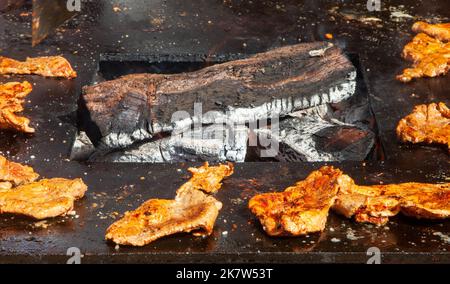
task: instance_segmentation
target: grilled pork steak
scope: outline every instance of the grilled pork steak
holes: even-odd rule
[[[75,200],[82,198],[88,188],[81,179],[77,179],[71,180],[59,178],[47,179],[36,181],[39,176],[31,167],[8,161],[7,159],[0,155],[0,214],[6,213],[23,215],[38,219],[52,218],[57,216],[64,215],[73,209]]]
[[[8,58],[0,56],[0,74],[34,74],[43,76],[48,77],[55,77],[66,78],[71,79],[77,77],[77,73],[73,70],[71,65],[64,57],[58,56],[40,57],[32,58],[28,58],[23,62]]]
[[[259,219],[266,233],[272,236],[297,236],[315,232],[320,232],[324,230],[326,223],[329,211],[335,200],[338,192],[338,178],[343,174],[340,170],[329,167],[324,167],[319,170],[312,172],[306,179],[288,188],[284,192],[276,193],[267,193],[258,195],[252,198],[249,202],[249,208]]]
[[[422,22],[418,22],[413,25],[413,31],[418,32],[414,39],[404,47],[402,57],[407,60],[413,62],[413,66],[404,70],[402,74],[398,75],[397,79],[403,82],[409,82],[416,78],[427,77],[435,77],[447,74],[450,69],[450,23],[433,25]]]
[[[352,179],[346,175],[342,175],[339,179],[339,186],[340,190],[338,196],[334,205],[333,210],[349,218],[354,216],[357,222],[364,222],[373,223],[377,225],[382,225],[388,222],[389,218],[396,215],[400,212],[408,216],[423,219],[444,219],[450,217],[450,184],[437,184],[409,183],[385,185],[361,186],[356,185]]]
[[[45,219],[64,215],[73,209],[75,200],[82,198],[88,188],[81,179],[70,180],[58,178],[53,179],[45,179],[35,182],[25,184],[15,188],[4,190],[0,190],[0,213],[8,213],[28,216],[37,219]]]
[[[162,237],[183,232],[191,233],[196,236],[207,236],[211,234],[217,217],[223,204],[208,193],[215,193],[220,188],[222,180],[233,173],[233,164],[210,167],[207,162],[203,167],[189,169],[192,174],[192,178],[178,189],[174,200],[153,199],[149,200],[135,210],[130,212],[125,213],[124,217],[113,224],[107,229],[106,239],[122,245],[143,246],[152,242]]]
[[[0,189],[8,189],[14,186],[32,182],[36,180],[39,176],[31,167],[22,165],[21,164],[9,161],[4,157],[0,155]]]
[[[415,107],[413,112],[400,121],[396,129],[399,139],[404,142],[417,143],[438,144],[442,144],[447,146],[450,152],[450,109],[443,103],[436,104],[436,102],[428,105],[419,105]]]
[[[249,208],[259,219],[266,233],[272,236],[297,236],[315,232],[320,232],[324,230],[330,209],[349,218],[354,217],[357,222],[364,222],[382,225],[388,222],[390,217],[394,216],[401,212],[405,215],[421,219],[445,219],[450,217],[450,183],[442,184],[407,183],[386,185],[358,186],[349,176],[344,174],[338,169],[326,166],[310,174],[306,179],[287,189],[283,192],[275,193],[267,193],[254,196],[249,202]]]
[[[25,101],[25,97],[32,91],[32,86],[29,82],[25,81],[21,83],[17,82],[12,82],[4,84],[0,84],[0,129],[13,130],[26,133],[34,133],[35,130],[29,126],[30,120],[27,118],[17,115],[17,113],[22,112],[24,108],[22,106]]]
[[[416,22],[413,26],[412,28],[414,32],[419,33],[425,33],[441,41],[447,42],[450,41],[450,23],[433,24],[429,24],[425,22]]]

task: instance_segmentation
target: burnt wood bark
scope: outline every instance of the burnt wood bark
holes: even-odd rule
[[[151,138],[160,133],[168,133],[189,127],[194,123],[208,124],[230,122],[239,123],[278,116],[284,116],[292,112],[327,103],[339,102],[353,95],[356,87],[356,70],[349,60],[340,49],[323,42],[317,42],[283,47],[255,55],[247,59],[233,61],[208,67],[195,72],[170,75],[150,74],[134,74],[83,88],[83,97],[91,120],[99,130],[101,139],[94,142],[99,148],[110,149],[125,148],[137,142]],[[186,118],[174,122],[172,116],[176,111],[186,111]],[[194,103],[201,103],[200,116],[194,111]]]

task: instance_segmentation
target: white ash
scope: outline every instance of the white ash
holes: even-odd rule
[[[269,129],[257,129],[255,132],[259,139],[271,139],[280,145],[278,153],[275,158],[281,161],[302,161],[313,162],[324,161],[328,162],[335,161],[344,161],[346,160],[359,161],[365,160],[375,143],[375,134],[371,131],[362,126],[346,123],[334,118],[328,105],[327,104],[290,114],[291,118],[284,119],[278,125],[278,133]],[[341,148],[337,149],[332,149],[328,147],[326,142],[328,141],[327,132],[333,137],[336,137],[339,131],[345,131],[352,133],[356,136],[361,135],[361,139],[349,142]]]
[[[71,160],[87,160],[92,153],[95,152],[95,147],[88,136],[85,131],[80,131],[77,136],[72,147],[70,157]]]
[[[96,155],[91,158],[92,161],[129,162],[138,162],[155,163],[170,162],[193,161],[221,161],[244,162],[247,152],[248,128],[244,126],[237,126],[233,128],[228,128],[221,125],[204,126],[200,131],[190,131],[183,134],[175,135],[150,142],[137,146],[103,155]]]

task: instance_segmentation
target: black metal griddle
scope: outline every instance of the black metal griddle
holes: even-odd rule
[[[365,10],[365,3],[354,1],[339,5],[334,1],[285,1],[281,8],[269,1],[251,4],[232,1],[232,8],[220,1],[153,1],[151,5],[135,0],[131,10],[113,11],[111,2],[105,0],[86,3],[81,14],[34,49],[30,47],[29,19],[20,15],[21,9],[0,15],[0,54],[22,59],[28,56],[62,54],[72,62],[80,77],[72,81],[48,79],[35,76],[0,76],[0,81],[29,80],[35,86],[26,105],[25,115],[30,117],[37,130],[34,136],[0,132],[0,153],[16,161],[31,164],[43,177],[82,177],[89,186],[87,197],[76,204],[77,216],[56,218],[43,224],[19,217],[0,216],[0,262],[52,262],[65,263],[69,257],[66,251],[71,247],[78,247],[84,255],[82,262],[180,263],[185,262],[219,263],[264,262],[298,263],[303,262],[367,262],[367,248],[377,247],[381,250],[383,263],[450,262],[450,245],[444,236],[450,234],[450,222],[423,222],[397,216],[387,225],[379,228],[353,222],[332,213],[324,233],[297,238],[271,238],[266,236],[257,221],[246,208],[248,198],[259,192],[282,190],[323,165],[315,163],[249,163],[237,165],[235,174],[225,182],[218,196],[224,204],[212,237],[202,239],[182,234],[162,239],[142,248],[117,247],[104,241],[104,232],[123,212],[134,208],[150,197],[172,198],[176,189],[189,177],[185,169],[194,164],[87,164],[68,160],[70,148],[77,129],[78,101],[81,87],[89,83],[97,70],[100,54],[105,53],[200,54],[252,54],[272,47],[304,41],[322,40],[325,33],[333,33],[337,43],[349,53],[359,54],[384,153],[383,161],[347,162],[335,164],[363,184],[410,182],[444,182],[449,180],[449,157],[445,147],[403,145],[397,142],[394,129],[399,119],[409,113],[416,104],[442,101],[449,104],[450,76],[420,80],[406,85],[395,81],[394,77],[408,64],[399,57],[402,46],[413,37],[409,29],[414,19],[393,19],[388,9],[373,14]],[[388,4],[421,19],[448,19],[449,4],[443,0],[430,5],[425,1],[408,2],[396,0]],[[359,19],[370,16],[381,18],[383,23],[364,23]]]

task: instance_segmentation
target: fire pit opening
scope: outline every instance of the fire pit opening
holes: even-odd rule
[[[94,122],[83,97],[80,99],[78,113],[78,133],[74,140],[71,152],[71,159],[80,161],[101,162],[128,162],[153,163],[190,161],[235,162],[276,161],[304,161],[309,162],[330,161],[352,161],[379,160],[385,157],[379,140],[376,121],[371,109],[367,90],[357,54],[346,54],[356,69],[356,89],[353,95],[336,103],[325,103],[295,111],[287,115],[252,121],[243,119],[243,123],[229,122],[223,119],[217,119],[214,112],[203,109],[201,105],[192,105],[193,112],[199,111],[203,118],[180,131],[168,131],[164,129],[153,135],[144,136],[132,135],[136,139],[131,142],[119,134],[105,139],[99,126]],[[220,55],[214,56],[192,55],[167,55],[105,54],[101,56],[98,70],[92,81],[93,85],[103,82],[113,80],[125,75],[145,73],[154,74],[179,74],[196,71],[214,65],[247,57],[242,55]],[[141,99],[132,94],[127,98],[120,102],[128,116],[146,116],[146,121],[152,118],[154,114],[142,111],[140,105],[135,103]],[[218,108],[230,108],[226,98],[220,96],[220,86],[213,90],[218,93],[213,104]],[[236,118],[240,112],[236,111],[230,116]],[[231,108],[240,108],[239,104],[235,103]],[[159,112],[164,111],[164,106],[159,106]],[[244,107],[256,107],[251,103]],[[143,127],[151,127],[148,122]]]

